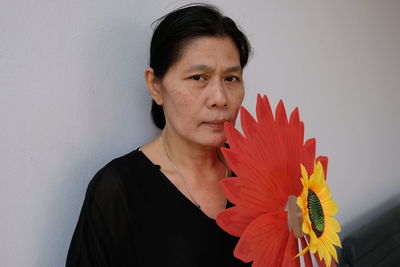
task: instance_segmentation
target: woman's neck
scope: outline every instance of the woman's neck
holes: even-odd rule
[[[218,153],[219,148],[203,146],[192,142],[181,137],[169,129],[167,128],[162,131],[160,138],[160,142],[165,153],[168,161],[172,161],[175,166],[186,173],[191,172],[199,174],[217,170],[224,165]]]

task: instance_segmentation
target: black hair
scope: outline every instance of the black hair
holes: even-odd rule
[[[231,18],[222,15],[217,7],[207,4],[191,4],[183,6],[175,10],[160,18],[153,23],[156,25],[151,42],[150,51],[150,67],[153,69],[155,77],[162,79],[170,67],[179,60],[183,48],[186,42],[195,38],[207,36],[214,37],[229,37],[235,44],[238,50],[240,59],[240,64],[243,69],[246,66],[251,49],[248,39]],[[154,124],[159,128],[163,129],[165,125],[165,117],[162,106],[157,104],[153,99],[151,113]]]

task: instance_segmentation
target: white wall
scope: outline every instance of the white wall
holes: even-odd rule
[[[150,99],[146,93],[142,76],[147,63],[151,21],[186,1],[44,1],[9,1],[0,2],[0,160],[1,164],[0,203],[0,266],[62,266],[79,213],[87,184],[97,170],[114,157],[127,153],[156,135],[157,131],[149,120]],[[302,118],[305,122],[306,136],[317,138],[317,152],[330,157],[328,179],[334,198],[340,206],[338,217],[347,233],[400,202],[400,166],[399,162],[400,110],[397,103],[400,99],[400,1],[256,1],[222,0],[214,2],[238,22],[247,33],[256,52],[246,72],[247,90],[244,104],[253,113],[257,91],[268,94],[273,105],[282,97],[289,110],[299,105]]]

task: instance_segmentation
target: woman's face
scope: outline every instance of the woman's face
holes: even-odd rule
[[[166,119],[166,129],[193,143],[205,146],[219,146],[226,140],[223,126],[225,121],[234,124],[244,96],[244,89],[238,49],[230,38],[224,37],[200,37],[190,41],[183,47],[180,59],[171,66],[163,78],[159,81],[162,103]]]

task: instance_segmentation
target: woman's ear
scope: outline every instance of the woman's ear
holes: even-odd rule
[[[153,99],[158,105],[162,105],[163,103],[161,92],[161,84],[160,79],[155,76],[154,71],[151,67],[149,67],[145,70],[144,75],[145,80],[147,88],[147,89],[149,93]]]

